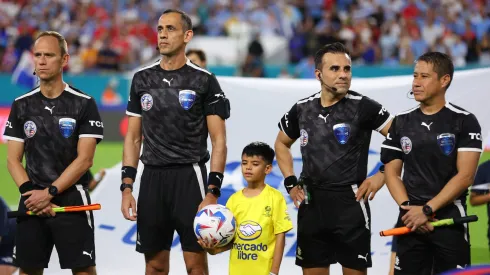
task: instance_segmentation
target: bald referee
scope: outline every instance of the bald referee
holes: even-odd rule
[[[136,250],[145,255],[146,267],[146,274],[168,274],[170,250],[175,230],[179,235],[186,267],[188,274],[207,274],[208,270],[205,252],[197,242],[193,229],[193,221],[198,209],[206,205],[216,203],[220,193],[226,159],[226,146],[225,121],[230,115],[230,106],[215,76],[208,71],[192,63],[185,55],[185,46],[193,39],[192,23],[188,15],[178,10],[165,10],[158,21],[158,47],[162,57],[160,61],[139,70],[133,77],[127,111],[129,118],[128,131],[125,139],[122,174],[122,211],[125,219],[137,221],[137,233]],[[143,144],[141,159],[145,166],[142,174],[137,207],[132,192],[136,174],[141,144]],[[212,152],[211,157],[206,146],[208,134],[211,138]],[[205,163],[210,160],[211,173],[207,174]]]

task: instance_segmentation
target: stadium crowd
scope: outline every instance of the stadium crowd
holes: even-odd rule
[[[461,67],[471,63],[490,64],[490,0],[265,0],[259,1],[237,0],[184,0],[180,1],[140,0],[91,0],[71,1],[55,0],[17,1],[1,0],[0,5],[0,59],[2,72],[11,72],[15,66],[24,50],[30,49],[37,32],[49,29],[57,30],[67,38],[71,57],[69,68],[72,73],[99,71],[123,71],[135,68],[156,58],[156,27],[152,25],[166,8],[180,8],[192,16],[195,35],[220,36],[231,35],[238,30],[249,29],[251,36],[259,33],[258,46],[243,60],[242,75],[254,75],[254,69],[263,66],[261,40],[270,35],[285,36],[289,42],[290,62],[297,66],[295,77],[308,78],[313,71],[312,53],[321,45],[335,41],[345,42],[352,54],[354,64],[410,65],[414,59],[430,49],[450,54],[456,66]]]

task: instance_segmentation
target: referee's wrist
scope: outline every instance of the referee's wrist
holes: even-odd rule
[[[18,187],[20,193],[23,194],[29,191],[34,190],[34,185],[30,180],[28,181],[27,181],[22,184]]]
[[[290,193],[291,190],[298,185],[298,180],[296,176],[294,175],[293,175],[286,177],[284,180],[284,186],[287,191],[287,193]]]
[[[221,188],[224,177],[223,173],[219,172],[210,172],[208,176],[208,187],[213,186],[220,189]]]

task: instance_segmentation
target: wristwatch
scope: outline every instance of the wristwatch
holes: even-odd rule
[[[120,186],[120,191],[122,192],[127,188],[129,188],[131,191],[132,193],[133,189],[133,185],[131,184],[122,183]]]
[[[55,196],[58,194],[58,188],[55,186],[51,185],[48,189],[48,193],[52,196],[54,197]]]
[[[379,168],[379,172],[383,173],[384,175],[385,171],[385,166],[383,165],[382,164]]]
[[[219,198],[221,196],[221,192],[219,188],[215,187],[213,188],[208,188],[207,193],[210,193],[214,195]]]
[[[430,206],[426,204],[427,205],[424,205],[422,209],[423,213],[427,216],[431,216],[433,215],[433,211],[431,207]]]

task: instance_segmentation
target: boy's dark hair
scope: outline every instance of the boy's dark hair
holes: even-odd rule
[[[263,142],[253,142],[249,144],[243,149],[242,155],[253,156],[258,156],[262,157],[267,164],[272,164],[273,160],[274,160],[275,154],[274,150],[267,144]]]
[[[448,89],[452,81],[454,72],[454,66],[452,60],[449,55],[439,52],[427,52],[420,56],[416,61],[423,61],[433,66],[433,71],[437,73],[439,79],[446,74],[450,76],[450,81],[446,87],[446,91]]]
[[[327,53],[344,53],[350,56],[350,54],[347,48],[343,44],[339,42],[334,42],[336,43],[327,44],[325,45],[316,52],[314,58],[315,65],[315,69],[321,70],[323,56]]]
[[[206,62],[206,55],[203,50],[197,49],[189,49],[186,54],[186,56],[192,54],[196,54],[202,62]]]
[[[182,25],[184,32],[193,29],[192,22],[191,18],[184,12],[180,10],[176,9],[166,9],[162,14],[162,15],[170,13],[177,13],[181,15],[181,16]]]

